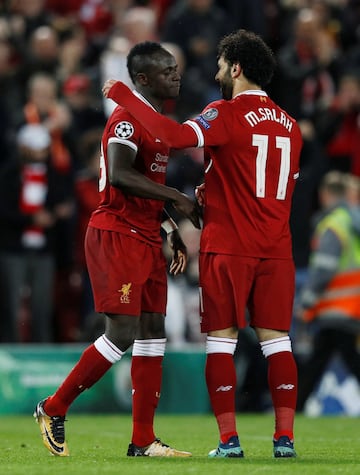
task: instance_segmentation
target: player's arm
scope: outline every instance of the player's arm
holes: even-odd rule
[[[200,224],[197,204],[185,194],[174,188],[157,183],[137,171],[133,166],[134,161],[137,153],[131,148],[123,144],[112,142],[108,144],[107,154],[108,156],[108,171],[109,181],[111,185],[122,190],[126,194],[134,195],[139,197],[166,201],[170,202],[179,213],[191,220],[195,227],[200,229]]]
[[[164,208],[164,213],[163,220],[161,225],[162,229],[166,232],[167,236],[167,242],[172,252],[172,260],[170,264],[169,272],[175,275],[184,272],[187,264],[187,249],[179,233],[177,224],[175,222],[170,216]]]
[[[201,139],[197,134],[195,129],[186,123],[180,124],[170,119],[155,111],[135,96],[129,88],[123,83],[119,81],[109,80],[104,84],[103,91],[105,97],[110,98],[127,109],[153,136],[160,139],[169,146],[176,149],[202,146]]]

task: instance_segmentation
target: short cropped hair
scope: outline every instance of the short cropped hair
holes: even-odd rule
[[[232,65],[238,63],[242,68],[244,76],[250,81],[263,88],[270,82],[273,76],[276,65],[275,56],[269,46],[265,43],[261,37],[250,31],[240,29],[224,37],[220,42],[218,48],[218,57],[222,56],[228,64]]]
[[[345,174],[337,170],[333,170],[326,173],[322,178],[320,185],[320,190],[325,190],[330,193],[334,196],[340,198],[344,197],[347,187],[347,178]]]
[[[170,54],[160,43],[148,41],[144,41],[135,45],[129,52],[127,56],[127,68],[131,79],[133,83],[135,83],[136,75],[139,73],[146,73],[153,64],[153,57],[159,53],[164,54]]]

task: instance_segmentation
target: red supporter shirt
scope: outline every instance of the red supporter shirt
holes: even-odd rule
[[[217,253],[260,258],[292,258],[292,247],[289,220],[293,190],[299,174],[299,159],[302,143],[301,133],[294,119],[280,108],[263,91],[255,90],[242,93],[229,101],[221,100],[208,105],[198,117],[186,122],[196,132],[198,139],[198,146],[205,146],[204,154],[205,164],[205,193],[204,226],[201,238],[201,252]]]
[[[100,194],[100,202],[98,207],[92,215],[89,224],[93,227],[123,233],[160,247],[162,243],[160,231],[164,202],[160,200],[147,199],[125,194],[119,189],[110,185],[108,177],[108,167],[107,148],[108,144],[113,142],[126,145],[133,149],[137,154],[133,165],[136,170],[155,182],[165,184],[166,173],[169,156],[169,147],[158,139],[153,137],[146,129],[123,108],[118,106],[107,121],[102,138],[101,148],[99,190]],[[147,101],[138,94],[136,95],[144,101]]]

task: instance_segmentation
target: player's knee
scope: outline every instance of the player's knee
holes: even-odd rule
[[[268,340],[273,340],[278,338],[282,338],[286,336],[288,336],[288,332],[284,331],[274,330],[265,328],[255,327],[254,329],[258,338],[259,342],[267,341]]]
[[[136,337],[136,338],[141,339],[158,339],[165,338],[165,330],[164,315],[156,313],[145,313],[141,315]]]
[[[106,318],[105,333],[106,337],[118,348],[122,351],[126,351],[132,344],[135,338],[138,326],[138,318],[134,317],[122,316],[107,316]]]

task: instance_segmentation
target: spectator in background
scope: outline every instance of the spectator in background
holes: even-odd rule
[[[253,31],[261,36],[265,39],[269,39],[267,33],[267,20],[269,15],[273,16],[276,15],[276,7],[273,1],[265,0],[244,0],[240,1],[236,0],[215,0],[215,4],[224,10],[228,16],[232,30],[240,27],[248,30]]]
[[[343,7],[340,15],[342,27],[341,32],[341,37],[343,49],[343,54],[344,72],[347,70],[360,71],[360,31],[359,27],[360,23],[360,4],[358,0],[348,0]]]
[[[316,126],[319,137],[324,144],[328,159],[330,168],[339,170],[345,172],[349,172],[360,177],[360,74],[360,70],[356,72],[350,71],[344,74],[340,79],[338,90],[332,102],[322,113],[318,118]]]
[[[53,341],[53,307],[55,268],[54,237],[56,221],[69,217],[72,210],[65,191],[64,176],[56,171],[50,159],[51,137],[46,128],[39,124],[27,124],[20,129],[17,137],[18,155],[17,160],[9,161],[0,171],[0,223],[2,231],[0,238],[0,284],[1,328],[0,337],[2,342],[21,342],[22,337],[19,325],[19,312],[25,290],[30,291],[30,307],[31,329],[29,341],[45,343]]]
[[[312,323],[314,333],[311,352],[304,364],[300,365],[299,373],[298,411],[302,411],[309,396],[319,382],[331,358],[336,352],[340,354],[348,368],[360,382],[360,355],[357,348],[357,340],[360,330],[360,231],[359,210],[359,183],[337,171],[331,171],[324,176],[319,190],[320,210],[314,218],[316,223],[312,243],[313,244],[308,279],[302,290],[298,315],[307,322]],[[351,193],[351,204],[347,201]],[[358,198],[354,206],[354,196]]]
[[[80,31],[86,45],[86,65],[97,70],[101,53],[106,47],[108,41],[113,31],[119,30],[120,20],[133,2],[129,0],[69,0],[65,2],[61,0],[47,0],[48,9],[53,13],[53,23],[62,33],[66,32],[66,36],[69,37],[69,33],[74,33],[73,41]],[[70,60],[74,53],[73,47],[78,48],[80,43],[71,41],[69,44],[68,38],[64,38],[66,45],[66,54]]]
[[[21,52],[22,56],[22,59],[20,71],[20,80],[25,90],[25,88],[31,77],[38,73],[46,73],[56,79],[57,71],[59,63],[60,44],[57,31],[51,26],[39,26],[31,35],[27,43]]]
[[[338,54],[336,45],[332,38],[320,28],[320,23],[316,14],[311,8],[302,8],[297,12],[291,34],[287,42],[279,51],[277,55],[278,63],[278,76],[274,86],[280,105],[296,118],[313,120],[319,110],[323,110],[332,101],[335,91],[335,79],[338,72],[336,61]]]
[[[358,0],[348,0],[345,2],[340,2],[339,15],[341,26],[341,42],[343,47],[343,51],[355,49],[360,53],[360,46],[359,42],[360,36],[359,28],[360,20],[360,6]],[[360,61],[360,54],[358,58]]]
[[[65,174],[70,172],[72,168],[72,158],[64,140],[64,136],[71,123],[71,117],[69,109],[66,105],[58,99],[57,83],[55,78],[45,73],[38,73],[31,77],[28,84],[28,99],[24,106],[20,122],[29,124],[40,123],[46,127],[51,136],[51,142],[50,146],[51,152],[51,159],[55,168]]]
[[[350,208],[352,213],[356,213],[360,211],[360,177],[352,174],[344,174],[344,178],[346,185],[346,201]]]
[[[86,37],[84,30],[78,25],[73,26],[68,26],[66,30],[62,34],[62,39],[60,44],[57,71],[57,79],[63,83],[71,76],[79,74],[88,74],[95,69],[88,65],[89,55]],[[96,74],[91,73],[96,77]]]
[[[12,26],[19,40],[21,41],[20,46],[25,46],[33,33],[39,27],[52,25],[52,14],[47,8],[47,0],[30,0],[22,1],[14,1],[8,2],[9,4],[8,8],[11,15],[13,25]]]
[[[50,150],[50,157],[51,165],[63,176],[62,185],[66,195],[73,204],[74,194],[74,169],[73,158],[69,148],[68,136],[71,120],[71,116],[69,108],[64,101],[59,100],[56,78],[44,73],[38,73],[30,78],[28,86],[28,99],[24,106],[22,113],[21,123],[32,124],[40,124],[46,127],[51,137]],[[63,334],[63,329],[67,328],[67,320],[72,319],[71,284],[70,280],[73,256],[72,251],[72,245],[74,229],[73,212],[65,218],[56,222],[55,244],[56,264],[55,309],[55,322],[61,322],[55,330],[61,342],[70,337]]]
[[[119,26],[120,28],[113,33],[108,39],[108,43],[101,56],[100,74],[103,82],[109,77],[115,77],[132,87],[132,82],[127,69],[127,56],[131,48],[137,43],[148,40],[157,40],[158,36],[157,25],[157,18],[156,13],[152,7],[131,7],[124,13]],[[113,101],[105,100],[103,104],[106,116],[109,116],[114,109],[116,105]]]
[[[93,93],[91,81],[88,75],[84,74],[76,74],[71,76],[64,82],[62,90],[65,102],[69,109],[71,116],[71,121],[66,134],[71,151],[75,169],[80,170],[86,163],[83,162],[84,154],[81,149],[82,139],[86,133],[93,130],[97,130],[104,127],[106,120],[105,114],[100,106],[101,102],[96,103],[96,98]]]
[[[177,44],[184,53],[186,65],[182,80],[182,96],[183,108],[185,108],[184,102],[186,102],[186,111],[184,115],[188,116],[201,109],[209,102],[220,98],[220,92],[215,80],[216,70],[217,45],[220,39],[232,29],[231,20],[222,9],[215,5],[214,0],[187,0],[177,3],[169,10],[164,22],[160,37],[162,41]]]

